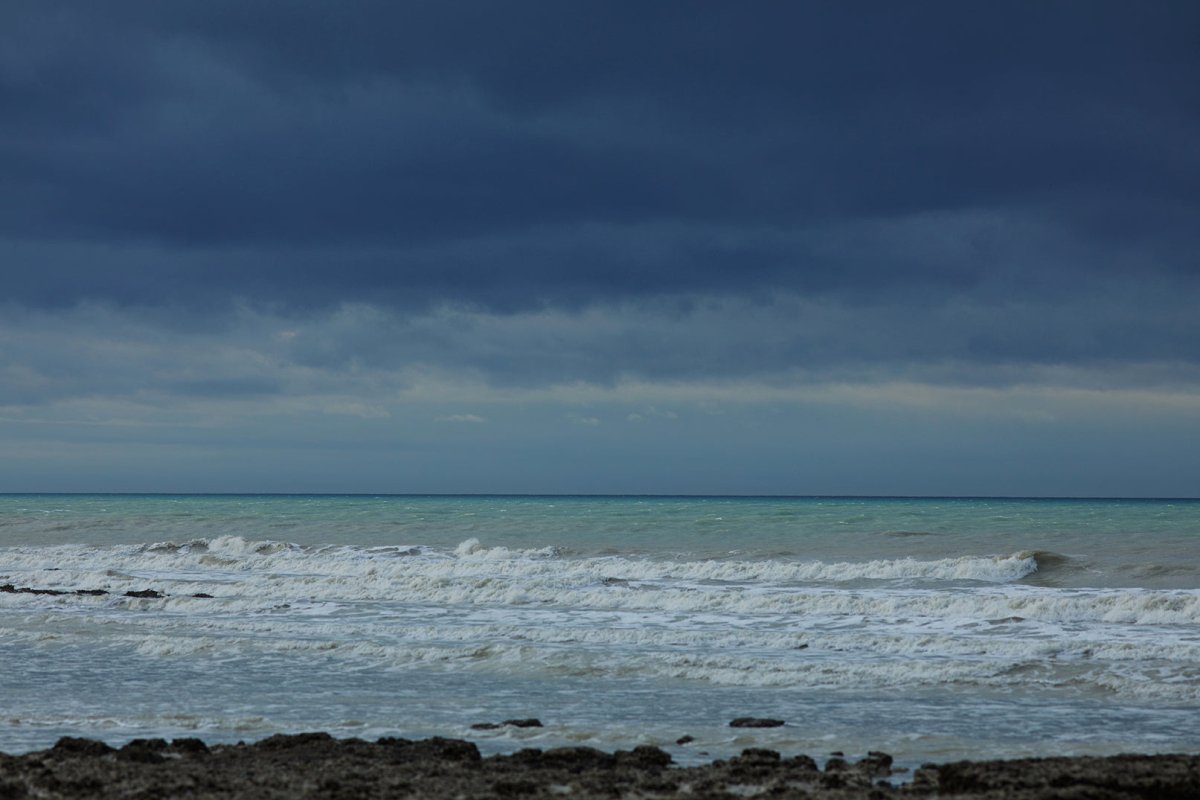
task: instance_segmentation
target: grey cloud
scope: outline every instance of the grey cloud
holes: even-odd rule
[[[953,266],[928,254],[925,242],[898,242],[889,252],[813,240],[808,231],[847,229],[966,208],[1040,218],[1063,239],[1136,251],[1139,272],[1194,274],[1198,115],[1196,13],[1190,4],[1160,4],[1134,13],[1122,4],[1040,4],[1036,9],[938,3],[815,8],[780,3],[747,10],[716,3],[655,7],[617,3],[426,4],[182,3],[42,4],[7,4],[0,92],[0,224],[12,247],[85,246],[84,255],[5,263],[8,299],[40,306],[94,299],[121,304],[214,307],[235,297],[304,308],[370,301],[401,307],[460,301],[508,311],[549,303],[569,306],[671,292],[734,293],[829,289],[849,295],[911,285],[962,290],[994,281],[991,251],[1040,245],[1028,228],[966,252]],[[1045,267],[1071,281],[1094,268],[1071,260]],[[158,249],[153,258],[122,260],[122,248]]]
[[[586,3],[389,3],[135,2],[46,4],[16,0],[0,9],[0,153],[1,403],[33,405],[83,397],[136,397],[141,402],[254,403],[338,393],[339,384],[376,399],[423,369],[475,376],[499,388],[627,381],[906,379],[977,385],[1043,380],[1045,370],[1072,369],[1113,382],[1191,380],[1200,358],[1200,226],[1200,53],[1193,44],[1200,16],[1192,4],[1039,4],[1036,8],[939,3],[834,6]]]

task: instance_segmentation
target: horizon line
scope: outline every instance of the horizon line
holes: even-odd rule
[[[342,497],[374,498],[431,497],[458,498],[586,498],[607,499],[630,498],[660,499],[781,499],[882,500],[1020,500],[1073,501],[1200,501],[1200,496],[1102,495],[974,495],[919,494],[915,495],[891,494],[791,494],[765,493],[622,493],[600,492],[308,492],[149,491],[0,491],[0,497],[33,496],[182,497]]]

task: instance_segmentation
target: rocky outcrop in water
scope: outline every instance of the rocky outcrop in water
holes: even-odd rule
[[[785,725],[785,721],[776,719],[766,718],[740,717],[733,720],[729,723],[729,727],[738,728],[761,728],[780,727]]]
[[[535,718],[527,718],[523,719],[512,719],[506,720],[500,723],[477,723],[470,726],[472,730],[496,730],[506,727],[529,728],[539,728],[543,727],[541,721]]]
[[[79,596],[105,596],[111,593],[105,589],[82,589],[66,590],[26,587],[16,587],[13,583],[0,584],[0,593],[58,596],[74,595]],[[163,598],[169,596],[155,589],[128,590],[121,596],[133,598]],[[205,593],[196,593],[189,596],[196,598],[205,598],[212,599],[213,595]]]

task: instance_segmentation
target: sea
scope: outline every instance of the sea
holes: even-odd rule
[[[610,750],[657,744],[685,764],[725,757],[751,746],[822,757],[885,750],[902,766],[971,758],[1200,751],[1200,500],[775,497],[176,495],[0,495],[0,751],[16,754],[49,747],[61,736],[87,736],[117,745],[139,737],[199,737],[210,743],[252,741],[280,732],[327,731],[339,737],[465,737],[487,754],[573,744]],[[740,716],[780,720],[778,727],[729,727]],[[541,727],[502,724],[534,717]]]

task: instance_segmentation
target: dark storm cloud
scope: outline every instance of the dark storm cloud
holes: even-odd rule
[[[248,306],[302,332],[279,359],[324,370],[428,364],[474,370],[496,383],[610,382],[630,376],[678,380],[845,367],[975,383],[1008,378],[966,374],[962,365],[1160,363],[1200,361],[1200,324],[1191,311],[1200,290],[1200,9],[1193,3],[865,3],[795,4],[560,2],[15,2],[0,7],[0,301],[33,309],[125,307],[140,321],[125,343],[164,327],[214,332]],[[164,355],[154,383],[179,396],[253,397],[285,392],[286,380],[248,374],[232,343],[247,332],[229,329],[230,361],[179,373]],[[106,382],[69,357],[67,375],[49,374],[57,357],[48,352],[10,369],[8,393],[25,397],[69,396]],[[121,393],[147,379],[132,365],[112,382]],[[385,309],[359,319],[343,303]]]

